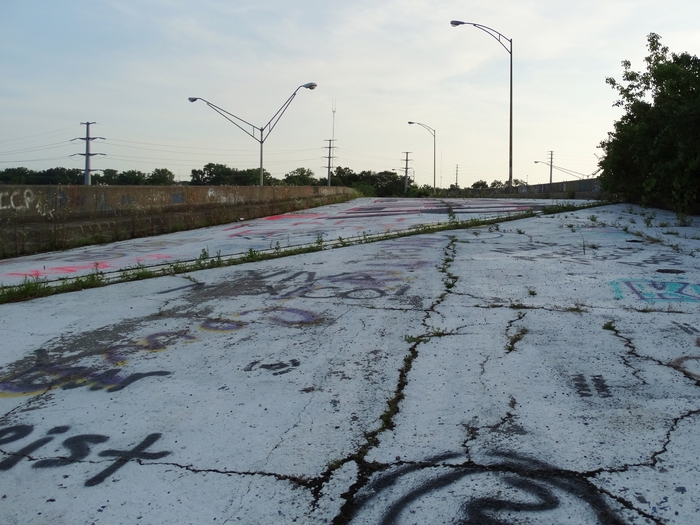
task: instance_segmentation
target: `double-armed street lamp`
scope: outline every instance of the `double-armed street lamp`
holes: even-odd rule
[[[429,131],[432,135],[434,140],[433,139],[434,145],[434,153],[433,171],[434,177],[433,192],[434,196],[436,192],[436,130],[424,124],[417,122],[409,121],[408,124],[411,125],[415,124],[420,126],[424,128]]]
[[[224,117],[254,139],[260,143],[260,176],[259,185],[263,187],[263,144],[282,116],[295,97],[298,91],[302,88],[313,90],[317,87],[317,83],[311,82],[302,85],[298,87],[264,127],[258,127],[242,119],[202,98],[196,97],[187,97],[190,102],[202,101],[215,111]],[[239,121],[255,130],[252,132],[240,125]],[[259,139],[254,132],[260,131]]]
[[[476,23],[466,22],[455,20],[450,22],[453,27],[464,25],[471,25],[487,33],[498,41],[502,46],[510,55],[510,107],[509,130],[509,180],[508,185],[511,189],[513,178],[513,40],[509,39],[499,32],[489,27]]]

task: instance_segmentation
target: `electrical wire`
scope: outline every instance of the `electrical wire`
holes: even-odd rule
[[[26,153],[34,151],[41,151],[49,149],[53,149],[61,147],[66,147],[71,145],[66,142],[56,143],[48,144],[43,146],[39,146],[31,148],[25,148],[17,150],[13,150],[2,152],[0,152],[0,155],[9,155],[21,153]]]

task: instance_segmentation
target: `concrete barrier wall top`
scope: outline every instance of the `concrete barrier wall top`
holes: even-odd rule
[[[352,193],[352,189],[341,187],[314,187],[280,186],[260,187],[242,186],[96,186],[2,185],[0,189],[0,219],[20,219],[27,222],[37,221],[72,220],[136,214],[147,215],[179,210],[254,205],[297,199],[303,200]]]

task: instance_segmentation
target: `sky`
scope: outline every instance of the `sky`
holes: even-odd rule
[[[510,54],[494,38],[473,26],[451,27],[453,19],[489,26],[513,42],[513,177],[533,184],[549,182],[548,158],[553,150],[554,165],[587,176],[596,171],[600,145],[621,113],[605,77],[621,78],[621,60],[631,59],[633,69],[642,70],[648,33],[657,33],[672,52],[700,53],[700,2],[689,0],[616,0],[567,2],[551,0],[504,0],[500,2],[455,0],[200,0],[196,2],[176,0],[1,0],[0,13],[0,169],[21,166],[36,170],[59,166],[84,168],[85,142],[84,122],[93,122],[90,135],[105,138],[91,141],[92,161],[92,169],[139,170],[148,173],[157,168],[169,168],[179,180],[189,180],[191,171],[213,161],[240,169],[259,168],[260,144],[201,102],[189,103],[187,97],[201,97],[258,127],[264,126],[298,87],[311,81],[319,84],[315,90],[301,89],[264,143],[264,168],[278,178],[299,167],[311,169],[319,179],[327,174],[328,139],[335,138],[332,164],[362,171],[404,170],[407,151],[410,171],[417,184],[471,186],[476,180],[508,180]],[[575,178],[555,169],[554,182]],[[407,121],[420,122],[435,130],[435,149],[430,131]]]

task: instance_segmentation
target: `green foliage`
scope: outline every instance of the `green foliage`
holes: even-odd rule
[[[120,173],[117,177],[117,184],[124,185],[145,185],[148,177],[145,173],[137,170],[129,170]]]
[[[152,185],[173,185],[175,182],[175,175],[171,171],[166,168],[156,168],[147,178],[147,184]]]
[[[318,185],[318,180],[314,176],[314,172],[311,170],[306,168],[300,167],[286,174],[285,173],[283,184],[290,186],[314,186]]]
[[[483,180],[480,180],[472,184],[471,188],[476,189],[487,189],[489,186],[487,182]]]
[[[64,184],[66,185],[83,183],[83,171],[77,168],[69,169],[61,167],[52,168],[41,171],[36,171],[23,167],[17,167],[15,168],[8,168],[4,170],[0,170],[0,184],[10,184],[14,185],[35,184],[49,185],[56,184]]]
[[[670,205],[682,221],[697,203],[700,196],[700,59],[687,53],[670,53],[667,47],[661,45],[659,35],[652,33],[647,38],[649,54],[645,59],[646,72],[632,71],[630,61],[623,61],[622,83],[607,77],[606,82],[617,91],[620,98],[614,105],[624,108],[625,113],[614,125],[614,130],[600,146],[605,154],[598,163],[603,172],[600,177],[601,188],[629,201],[660,205]]]
[[[415,189],[415,185],[409,178],[408,185],[408,192],[404,192],[404,177],[400,176],[395,172],[391,171],[373,172],[375,171],[363,171],[357,174],[351,168],[336,167],[335,171],[330,180],[334,186],[344,186],[356,189],[366,196],[380,197],[402,196]]]
[[[231,168],[223,164],[208,163],[200,170],[193,169],[191,172],[191,185],[204,185],[208,186],[215,185],[246,186],[259,185],[259,170],[255,169],[239,170],[235,168]],[[264,172],[263,180],[271,182],[271,177],[268,172]]]

